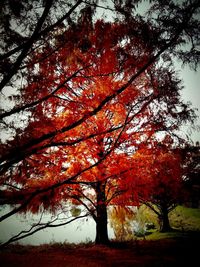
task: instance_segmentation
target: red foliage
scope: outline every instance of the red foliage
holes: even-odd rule
[[[5,155],[11,154],[18,163],[12,171],[10,184],[20,186],[20,192],[24,195],[30,195],[34,192],[38,192],[26,208],[35,212],[43,205],[45,209],[49,207],[53,209],[60,203],[69,199],[74,201],[84,197],[86,186],[95,191],[97,182],[105,183],[105,204],[138,205],[140,195],[151,196],[156,187],[162,193],[163,188],[159,184],[166,182],[167,186],[174,182],[170,192],[179,190],[175,178],[180,176],[176,155],[165,152],[154,147],[150,150],[146,148],[140,149],[143,144],[155,137],[159,130],[174,128],[176,122],[177,128],[183,117],[187,117],[184,109],[180,112],[176,111],[175,106],[182,107],[179,98],[179,83],[174,74],[164,68],[157,69],[154,64],[131,83],[127,84],[132,76],[152,58],[153,52],[152,47],[145,41],[145,37],[137,35],[135,29],[141,27],[140,23],[133,21],[129,26],[125,23],[106,23],[98,20],[87,35],[84,27],[76,27],[58,31],[53,41],[60,47],[53,54],[50,45],[36,49],[29,61],[27,82],[22,92],[23,104],[36,103],[27,111],[31,113],[29,121],[23,132],[5,146]],[[95,205],[94,193],[88,192]],[[148,31],[154,31],[149,26]],[[17,149],[20,153],[18,160]]]

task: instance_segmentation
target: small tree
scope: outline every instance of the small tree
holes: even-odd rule
[[[184,188],[183,174],[183,170],[182,166],[183,162],[181,152],[178,148],[172,149],[165,141],[161,144],[157,143],[152,149],[146,148],[142,151],[138,151],[138,155],[140,163],[140,167],[138,171],[140,172],[139,176],[143,182],[139,181],[139,185],[145,188],[148,187],[148,190],[144,191],[140,190],[139,192],[140,202],[146,205],[156,213],[160,222],[160,231],[163,232],[170,231],[171,229],[168,215],[179,203],[183,201],[186,192]]]
[[[125,241],[129,240],[133,238],[133,222],[136,217],[136,212],[137,212],[133,207],[113,206],[110,211],[109,214],[109,218],[111,222],[111,227],[113,228],[115,236],[119,241]]]
[[[198,208],[200,205],[200,196],[199,198],[200,192],[200,148],[199,143],[198,141],[195,145],[191,144],[184,147],[182,151],[184,156],[184,162],[183,166],[184,172],[184,183],[189,196],[188,200],[186,200],[186,203],[190,205],[194,208]]]

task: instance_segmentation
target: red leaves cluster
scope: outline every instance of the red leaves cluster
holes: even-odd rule
[[[147,70],[129,85],[125,86],[133,75],[151,58],[153,52],[146,42],[144,37],[137,34],[141,24],[133,21],[129,26],[125,23],[106,23],[102,21],[97,21],[86,35],[85,27],[71,27],[64,30],[60,28],[54,38],[57,48],[56,52],[48,45],[36,49],[29,61],[28,68],[28,78],[23,90],[22,97],[23,104],[36,103],[27,110],[30,118],[22,133],[9,143],[7,148],[12,147],[4,153],[15,154],[18,161],[12,173],[11,184],[16,184],[20,186],[20,191],[27,194],[44,189],[44,191],[37,195],[28,207],[33,211],[37,210],[36,206],[52,207],[58,203],[70,199],[74,199],[78,196],[82,197],[86,186],[95,190],[95,183],[100,182],[105,183],[106,203],[129,205],[137,204],[141,195],[151,197],[161,181],[170,185],[173,179],[174,191],[177,186],[174,182],[180,175],[176,157],[167,152],[160,151],[154,147],[150,150],[146,148],[142,150],[138,149],[144,143],[151,139],[160,128],[171,127],[170,121],[165,121],[164,115],[170,115],[173,107],[178,103],[178,82],[173,80],[173,75],[169,78],[166,74],[164,79],[166,88],[172,86],[172,99],[166,89],[166,94],[160,89],[163,84],[162,74],[166,72],[166,68],[159,72],[153,65],[153,71]],[[23,157],[18,159],[16,151],[13,147],[18,147]],[[171,109],[165,109],[165,100]],[[163,193],[160,186],[160,193]]]

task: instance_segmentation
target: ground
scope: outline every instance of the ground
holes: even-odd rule
[[[200,241],[200,209],[195,209],[178,206],[170,215],[170,222],[174,229],[173,231],[166,233],[160,233],[156,230],[143,237],[132,240],[134,241],[123,243],[111,242],[110,246],[98,246],[91,243],[76,245],[64,243],[58,243],[36,246],[30,246],[10,245],[0,252],[0,266],[3,267],[85,267],[169,267],[193,267],[200,266],[200,251],[199,247]],[[146,213],[146,219],[155,221],[154,215],[150,214],[143,207],[142,214]]]
[[[117,266],[124,267],[128,266],[141,267],[182,267],[189,266],[187,267],[199,266],[199,252],[200,232],[194,232],[192,233],[182,233],[173,237],[152,241],[154,240],[139,240],[126,243],[111,243],[110,246],[103,246],[91,244],[75,246],[76,245],[59,244],[43,245],[34,247],[32,246],[26,246],[12,245],[0,252],[0,263],[1,267],[28,267],[77,267],[112,267]]]

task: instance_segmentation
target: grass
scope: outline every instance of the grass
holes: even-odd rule
[[[145,237],[146,240],[157,240],[170,238],[174,239],[175,238],[180,238],[186,236],[190,234],[193,235],[194,232],[197,232],[197,235],[200,234],[200,209],[190,208],[183,206],[177,206],[173,211],[169,213],[169,217],[171,228],[172,226],[172,231],[164,233],[160,233],[157,229],[149,231],[148,231],[146,236]],[[157,218],[155,214],[148,208],[142,208],[143,213],[145,218],[150,218],[152,222],[154,222],[158,228],[158,223],[155,223]]]
[[[11,244],[3,249],[4,251],[8,250],[6,251],[21,253],[25,253],[31,250],[35,252],[39,252],[40,253],[45,252],[49,252],[53,250],[73,250],[81,248],[86,248],[90,247],[94,245],[94,242],[90,241],[78,243],[58,242],[56,242],[52,241],[52,242],[39,245],[23,245],[19,243]]]
[[[183,206],[179,206],[174,210],[172,211],[169,217],[170,217],[170,222],[172,227],[183,231],[200,231],[200,209],[188,208]]]
[[[154,240],[140,240],[129,242],[111,242],[110,246],[97,245],[91,244],[82,244],[75,246],[68,244],[59,243],[36,246],[21,246],[16,247],[13,244],[13,250],[6,249],[0,253],[0,261],[2,267],[36,267],[40,266],[45,267],[119,267],[170,267],[180,267],[197,266],[195,262],[199,261],[199,244],[200,236],[191,232],[187,235],[183,234],[180,238],[174,238],[170,232],[171,238],[166,234],[162,234],[162,238],[158,239],[159,233],[154,233],[158,238]]]

